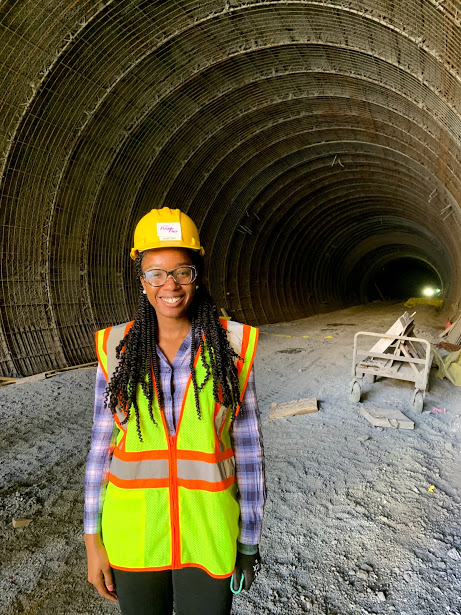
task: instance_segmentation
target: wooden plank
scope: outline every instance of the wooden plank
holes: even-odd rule
[[[281,418],[303,414],[318,412],[318,404],[316,398],[308,398],[296,400],[283,404],[272,404],[271,410],[269,416],[270,420]]]
[[[368,353],[371,356],[375,356],[376,353],[382,354],[393,342],[396,336],[406,335],[406,332],[414,322],[408,312],[404,312],[404,314],[396,320],[394,324],[386,332],[386,336],[391,336],[381,338],[370,350]]]
[[[461,317],[460,317],[446,336],[446,341],[453,344],[457,344],[457,345],[461,343]]]
[[[20,518],[13,518],[12,520],[12,524],[14,528],[19,528],[26,527],[31,523],[32,519]]]
[[[448,336],[452,331],[454,327],[456,327],[461,321],[461,314],[458,316],[453,320],[451,325],[439,334],[440,338]]]
[[[414,429],[414,422],[409,419],[401,412],[395,409],[365,408],[362,406],[360,409],[361,414],[373,425],[377,427],[387,427],[403,429]]]
[[[423,359],[418,359],[410,357],[409,359],[404,356],[396,356],[388,354],[382,353],[374,353],[373,358],[379,357],[378,358],[392,359],[392,361],[412,362],[416,364],[425,364],[427,360]],[[368,352],[363,352],[361,351],[356,353],[358,357],[359,356],[368,356]]]

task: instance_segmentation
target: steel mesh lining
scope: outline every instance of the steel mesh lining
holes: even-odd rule
[[[152,207],[179,206],[197,221],[207,253],[209,284],[219,306],[227,308],[235,318],[256,324],[303,317],[322,309],[341,307],[363,300],[363,280],[395,254],[421,259],[437,271],[454,302],[460,301],[461,248],[460,243],[461,85],[459,60],[461,56],[460,3],[447,0],[342,0],[276,2],[232,0],[195,2],[25,0],[0,6],[0,149],[1,199],[0,374],[18,376],[94,360],[93,331],[131,318],[138,294],[128,253],[136,221]]]

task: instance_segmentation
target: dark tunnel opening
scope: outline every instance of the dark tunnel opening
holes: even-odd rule
[[[367,300],[371,302],[375,300],[405,300],[411,297],[425,297],[440,296],[443,292],[443,284],[438,274],[427,264],[423,261],[413,258],[398,258],[385,264],[375,272],[374,277],[369,281],[367,291]]]

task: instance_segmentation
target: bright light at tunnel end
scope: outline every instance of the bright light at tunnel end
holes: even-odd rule
[[[437,288],[427,287],[423,289],[423,295],[427,297],[432,297],[435,295],[436,295],[440,294],[441,290]]]

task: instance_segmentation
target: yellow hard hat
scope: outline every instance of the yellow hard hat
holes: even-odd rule
[[[134,232],[134,246],[131,250],[130,255],[134,261],[139,251],[167,247],[178,247],[190,249],[197,251],[203,256],[205,252],[201,245],[197,228],[195,224],[189,216],[177,209],[171,209],[167,207],[160,209],[153,209],[144,216],[138,223]]]

